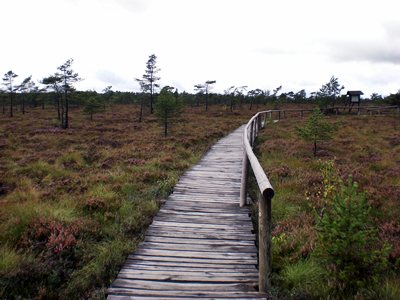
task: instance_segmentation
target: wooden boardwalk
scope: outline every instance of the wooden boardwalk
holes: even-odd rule
[[[147,231],[145,239],[128,259],[108,291],[108,299],[190,299],[194,298],[211,299],[229,299],[233,298],[246,299],[263,298],[257,291],[256,286],[258,281],[257,258],[257,250],[255,244],[255,236],[252,232],[253,227],[249,214],[249,207],[240,208],[239,205],[243,150],[242,144],[243,130],[242,126],[213,146],[200,162],[181,177],[173,192],[162,207]]]

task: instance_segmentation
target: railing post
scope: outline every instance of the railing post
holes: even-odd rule
[[[259,209],[259,226],[258,230],[259,234],[259,292],[266,293],[270,289],[271,285],[271,210],[272,206],[270,197],[265,198],[260,191],[258,199]]]
[[[262,127],[262,121],[261,114],[259,114],[257,118],[258,122],[258,124],[257,133]]]
[[[252,147],[254,147],[254,145],[256,137],[256,123],[253,119],[252,126]]]
[[[248,169],[249,163],[245,147],[243,145],[243,153],[242,172],[241,184],[240,195],[240,207],[242,207],[246,205],[247,203],[247,187]]]
[[[250,145],[253,146],[254,139],[253,136],[254,122],[251,122],[250,131]]]
[[[282,119],[281,118],[281,111],[279,109],[278,116],[278,120]]]
[[[263,127],[261,128],[265,128],[267,120],[267,113],[265,113],[263,114],[264,120]]]

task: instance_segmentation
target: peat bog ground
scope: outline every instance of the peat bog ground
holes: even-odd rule
[[[398,115],[390,116],[330,116],[327,120],[338,128],[332,140],[319,143],[318,157],[313,157],[313,143],[302,141],[296,132],[296,126],[301,127],[307,118],[289,118],[267,126],[259,135],[257,143],[257,151],[261,163],[276,191],[272,206],[273,229],[273,284],[277,298],[303,299],[328,297],[330,291],[345,287],[337,285],[330,275],[340,273],[337,269],[328,269],[342,263],[358,270],[346,270],[338,275],[350,274],[366,278],[357,278],[356,287],[349,291],[350,299],[355,295],[361,299],[397,299],[400,295],[400,120]],[[355,256],[354,261],[342,262],[338,261],[328,265],[318,257],[321,236],[317,224],[328,209],[333,196],[333,190],[338,188],[338,182],[347,183],[350,176],[358,185],[358,192],[365,195],[369,207],[368,216],[369,224],[365,224],[365,231],[378,237],[373,245],[362,245],[362,249],[370,258],[377,252],[386,254],[384,268],[374,274],[368,274],[369,270],[356,269],[369,258]],[[347,228],[354,225],[350,215]],[[347,251],[356,249],[355,245],[349,244]],[[343,253],[344,257],[350,257],[350,253]]]
[[[198,160],[214,142],[245,122],[252,114],[247,108],[233,114],[221,106],[211,106],[206,113],[203,107],[186,108],[180,119],[172,125],[170,135],[164,139],[162,127],[154,116],[148,114],[140,124],[137,120],[138,107],[131,105],[118,105],[107,108],[105,113],[95,115],[93,121],[88,120],[79,108],[72,109],[70,116],[70,128],[66,130],[57,127],[56,114],[53,109],[31,109],[24,115],[18,113],[12,118],[0,114],[0,297],[45,298],[103,298],[105,290],[124,261],[127,254],[133,251],[153,217],[157,213],[161,200],[169,194],[181,174]]]

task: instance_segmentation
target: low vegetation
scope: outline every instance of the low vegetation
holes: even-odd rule
[[[251,116],[248,110],[230,114],[227,107],[211,106],[206,114],[203,108],[185,108],[172,126],[168,128],[168,137],[163,137],[163,130],[154,115],[143,116],[142,122],[138,123],[139,107],[132,105],[114,106],[106,111],[96,109],[96,111],[85,107],[85,114],[91,115],[94,121],[89,121],[80,108],[71,108],[69,117],[71,121],[68,131],[54,126],[58,124],[57,116],[52,109],[31,108],[25,115],[15,113],[13,118],[3,115],[0,120],[0,298],[59,298],[64,299],[85,298],[102,298],[106,288],[111,282],[128,254],[134,250],[159,207],[160,200],[169,194],[182,172],[195,163],[214,142],[247,120]]]
[[[326,121],[337,129],[335,135],[329,140],[321,141],[315,158],[308,142],[302,140],[298,133],[299,128],[304,128],[310,121],[298,118],[286,119],[268,126],[260,133],[257,146],[260,161],[277,192],[273,200],[273,243],[272,247],[274,296],[278,298],[300,299],[319,298],[400,299],[400,208],[399,204],[400,194],[400,122],[398,116],[329,116]]]

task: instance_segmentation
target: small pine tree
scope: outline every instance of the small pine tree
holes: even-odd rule
[[[95,96],[91,96],[86,100],[84,105],[83,112],[84,114],[89,116],[91,121],[92,119],[93,121],[93,115],[100,112],[104,110],[104,106],[99,97]]]
[[[155,105],[155,113],[164,126],[164,136],[166,137],[168,134],[168,128],[171,122],[171,119],[178,117],[181,113],[183,105],[180,97],[176,97],[171,91],[172,87],[167,86],[162,89]]]
[[[388,247],[379,245],[377,229],[372,224],[370,214],[371,209],[364,194],[359,192],[357,184],[350,178],[347,185],[341,183],[334,192],[332,196],[332,201],[325,211],[323,215],[317,222],[318,238],[316,253],[322,264],[326,266],[328,270],[328,284],[332,293],[340,298],[356,294],[360,288],[365,288],[367,284],[372,283],[377,280],[380,274],[386,268],[388,253]]]
[[[325,140],[329,140],[333,138],[333,134],[336,128],[335,126],[327,122],[325,117],[321,111],[317,108],[315,108],[311,116],[307,120],[305,124],[302,128],[296,127],[299,136],[306,141],[312,141],[314,146],[313,150],[314,158],[317,153],[317,143]]]

